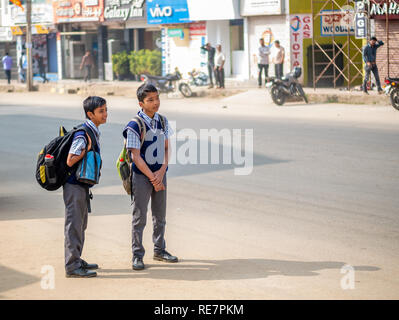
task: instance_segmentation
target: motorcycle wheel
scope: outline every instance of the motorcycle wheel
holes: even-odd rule
[[[191,97],[192,95],[192,91],[190,87],[185,83],[183,83],[179,85],[179,90],[183,95],[185,97]]]
[[[390,95],[390,98],[392,106],[396,109],[399,110],[399,89],[397,88],[393,90]]]
[[[282,106],[285,102],[285,98],[286,100],[285,94],[277,87],[279,86],[274,85],[271,89],[271,96],[274,103],[280,106]]]
[[[308,100],[306,94],[305,94],[303,89],[301,85],[302,84],[297,84],[297,89],[301,97],[304,99],[305,103],[309,104],[308,103]]]

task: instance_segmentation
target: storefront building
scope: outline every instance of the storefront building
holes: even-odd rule
[[[74,79],[83,78],[84,74],[80,67],[82,58],[87,50],[90,50],[94,58],[96,64],[91,73],[92,78],[104,79],[104,58],[106,58],[106,38],[107,40],[106,28],[101,24],[104,20],[104,4],[103,0],[53,0],[53,6],[54,22],[58,27],[57,39],[58,73],[60,79]]]
[[[0,0],[0,60],[7,51],[13,60],[12,73],[12,79],[17,79],[17,67],[16,63],[17,59],[16,46],[16,37],[12,33],[10,26],[8,24],[10,20],[9,13],[10,13],[10,9],[8,5],[9,0]],[[4,72],[0,72],[0,79],[5,79],[6,77]]]
[[[39,57],[43,58],[46,72],[50,80],[57,80],[58,64],[56,50],[56,29],[53,23],[53,12],[51,0],[32,0],[32,62],[34,78],[39,75],[39,68],[38,63]],[[4,6],[2,24],[8,29],[16,40],[16,45],[14,65],[17,69],[18,62],[22,52],[25,51],[26,31],[26,6],[25,1],[21,1],[25,10],[5,0],[2,4]]]
[[[388,77],[399,78],[399,58],[397,53],[399,46],[399,0],[379,1],[374,0],[371,4],[370,11],[372,30],[372,35],[378,39],[384,41],[385,45],[379,48],[377,52],[377,65],[378,65],[381,82]]]
[[[302,65],[302,81],[305,86],[313,87],[313,74],[315,74],[315,79],[325,71],[322,78],[318,81],[316,87],[340,87],[349,85],[347,79],[351,80],[351,86],[360,85],[362,81],[360,73],[363,67],[362,56],[358,49],[361,49],[363,45],[363,39],[357,39],[355,35],[354,12],[353,3],[349,11],[338,9],[347,5],[347,0],[338,0],[324,4],[319,1],[308,0],[303,1],[289,0],[289,13],[287,20],[289,25],[290,45],[290,69],[295,66]],[[313,39],[318,45],[315,44],[314,63],[312,49]],[[335,66],[331,62],[333,59]],[[312,12],[312,3],[313,5],[313,15]],[[333,42],[336,44],[334,49]]]
[[[288,0],[266,0],[262,1],[254,0],[241,0],[241,14],[247,21],[248,26],[249,76],[252,80],[258,78],[258,50],[260,46],[259,39],[264,39],[265,45],[269,47],[271,52],[270,57],[269,76],[274,76],[275,72],[271,62],[274,51],[274,41],[279,40],[280,44],[285,50],[284,69],[284,73],[289,72],[291,68],[290,31],[290,23],[288,14]]]
[[[185,76],[194,69],[203,71],[207,74],[207,53],[200,48],[209,41],[214,48],[219,43],[222,47],[222,52],[226,55],[225,68],[226,78],[233,75],[245,77],[247,73],[245,69],[246,61],[244,57],[243,24],[239,14],[239,1],[231,0],[209,1],[179,0],[171,2],[164,0],[153,0],[147,4],[147,24],[162,26],[162,40],[163,74],[173,73],[176,67]]]
[[[109,72],[107,74],[106,80],[112,80],[114,75],[110,71],[112,68],[111,60],[114,53],[122,51],[137,51],[142,49],[155,50],[161,50],[161,30],[160,26],[147,23],[147,5],[145,0],[104,0],[104,21],[103,25],[107,27],[107,33],[108,37],[107,44],[108,51],[107,62]]]

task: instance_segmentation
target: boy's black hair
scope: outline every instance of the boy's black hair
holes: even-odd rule
[[[371,40],[378,41],[376,37],[374,36],[375,37],[371,37],[370,40],[371,42]]]
[[[150,92],[158,92],[157,88],[153,85],[152,84],[144,83],[137,89],[137,97],[139,101],[140,102],[144,102],[144,100]]]
[[[280,44],[280,41],[279,40],[275,40],[275,44],[276,43]]]
[[[94,113],[94,110],[106,104],[106,100],[100,97],[96,96],[90,96],[86,98],[83,103],[83,106],[85,113],[86,118],[89,119],[88,114],[86,113],[90,112]]]

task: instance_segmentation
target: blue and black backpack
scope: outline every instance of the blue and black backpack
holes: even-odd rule
[[[38,156],[36,168],[36,180],[41,187],[49,191],[53,191],[58,189],[65,184],[68,179],[76,170],[80,162],[79,162],[72,167],[67,166],[66,162],[75,133],[83,130],[88,134],[94,146],[96,140],[91,130],[82,124],[68,131],[63,127],[60,127],[59,136],[50,141],[39,153]]]

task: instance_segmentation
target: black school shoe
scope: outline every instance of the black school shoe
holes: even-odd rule
[[[87,270],[92,270],[97,269],[100,267],[96,264],[90,264],[85,261],[82,258],[81,260],[81,267]]]
[[[142,270],[146,267],[145,266],[143,262],[143,259],[139,257],[134,257],[133,262],[132,269],[135,270]]]
[[[97,275],[97,273],[92,271],[87,270],[83,268],[79,268],[65,274],[67,278],[85,278],[96,277]]]
[[[154,260],[166,262],[170,263],[174,263],[178,262],[178,258],[175,256],[173,256],[165,250],[164,250],[160,253],[154,253]]]

